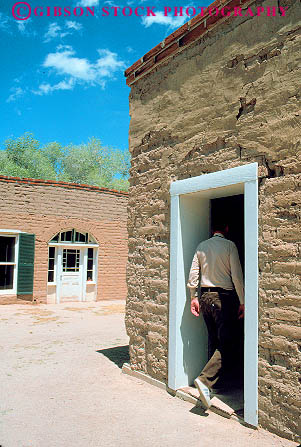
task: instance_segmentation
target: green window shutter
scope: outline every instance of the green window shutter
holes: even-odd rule
[[[18,264],[17,287],[17,295],[32,294],[33,292],[34,263],[35,236],[34,234],[20,233],[19,238],[19,249]]]

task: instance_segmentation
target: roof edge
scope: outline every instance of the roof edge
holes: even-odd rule
[[[130,86],[169,58],[182,51],[199,39],[218,25],[226,21],[232,20],[238,16],[232,14],[223,16],[222,14],[214,15],[210,14],[214,8],[228,8],[232,9],[241,7],[245,8],[257,0],[228,0],[230,1],[215,0],[201,13],[197,15],[176,30],[148,52],[141,58],[124,71],[127,85]]]
[[[106,194],[112,194],[117,195],[128,196],[128,192],[124,191],[120,191],[112,189],[90,185],[59,181],[29,178],[24,178],[9,176],[0,175],[0,182],[5,183],[19,183],[31,185],[51,186],[55,186],[70,189],[76,189],[92,191],[98,192],[102,192]]]

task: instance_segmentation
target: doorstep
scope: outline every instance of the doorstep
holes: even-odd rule
[[[132,370],[129,364],[125,363],[122,368],[122,372],[142,380],[150,384],[165,390],[169,393],[185,401],[187,401],[197,406],[202,406],[201,402],[198,398],[198,392],[196,388],[192,387],[184,387],[175,391],[171,389],[164,383],[160,381],[149,376],[141,371]],[[230,418],[239,422],[252,428],[257,428],[245,423],[243,419],[242,413],[242,409],[236,407],[240,406],[237,401],[236,405],[231,406],[226,404],[221,398],[223,398],[223,395],[216,395],[211,399],[212,405],[208,411],[211,411],[223,417],[230,419]]]

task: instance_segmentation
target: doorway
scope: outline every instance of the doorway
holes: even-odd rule
[[[244,194],[239,194],[226,197],[214,198],[210,200],[210,235],[213,233],[212,228],[215,222],[221,219],[227,223],[229,228],[226,238],[234,242],[238,250],[239,258],[244,273],[245,256],[244,239]],[[233,369],[233,382],[224,389],[214,394],[218,399],[226,404],[233,409],[238,416],[243,417],[244,400],[243,385],[243,364],[244,342],[244,319],[237,320],[237,351],[236,355],[237,363]]]
[[[80,232],[75,229],[59,232],[49,241],[48,254],[48,271],[47,294],[47,303],[56,303],[82,301],[96,301],[97,289],[98,245],[91,234]]]
[[[211,207],[210,205],[211,213],[210,217],[211,225],[211,233],[212,231],[212,225],[216,219],[217,219],[221,216],[224,216],[228,223],[229,227],[229,232],[226,238],[234,242],[238,250],[240,261],[243,270],[244,272],[244,256],[245,252],[244,243],[244,194],[235,195],[226,197],[211,199]]]
[[[244,358],[245,362],[244,375],[244,420],[252,425],[257,426],[258,420],[258,270],[258,208],[257,163],[251,164],[174,182],[170,187],[171,201],[170,273],[169,334],[168,369],[168,386],[174,390],[189,386],[193,381],[207,361],[208,356],[206,327],[202,319],[197,319],[190,313],[190,305],[189,294],[186,286],[191,263],[196,247],[200,241],[207,239],[210,235],[210,207],[215,199],[223,199],[225,207],[227,201],[239,200],[242,207],[242,198],[234,200],[234,196],[244,196],[244,233],[248,234],[248,238],[244,238],[245,294],[245,323]]]
[[[62,260],[60,284],[60,298],[61,302],[72,301],[81,301],[82,297],[82,283],[83,249],[62,248]]]

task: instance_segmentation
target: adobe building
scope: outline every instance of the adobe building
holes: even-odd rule
[[[0,303],[10,303],[20,299],[42,303],[58,303],[70,301],[91,301],[111,299],[125,299],[127,291],[126,282],[127,243],[126,212],[128,193],[92,186],[61,182],[0,176]]]
[[[130,121],[129,139],[132,158],[128,213],[129,250],[126,325],[130,341],[131,369],[158,380],[174,390],[191,385],[207,359],[206,330],[202,321],[191,314],[188,291],[186,285],[193,254],[198,243],[210,236],[210,221],[221,208],[228,218],[242,258],[245,275],[244,398],[244,420],[254,426],[259,425],[283,437],[296,440],[300,415],[300,360],[301,220],[300,87],[300,3],[294,0],[267,1],[227,0],[214,2],[203,15],[198,15],[174,32],[125,71],[127,83],[130,87]],[[214,14],[214,8],[239,8],[240,14],[225,16]],[[276,13],[268,15],[268,6]],[[258,6],[264,12],[257,16]]]

